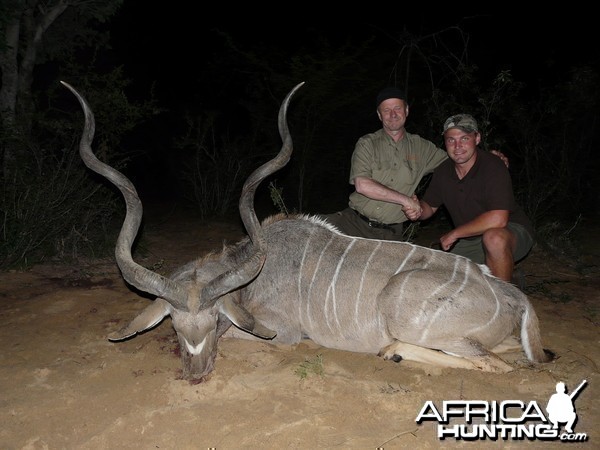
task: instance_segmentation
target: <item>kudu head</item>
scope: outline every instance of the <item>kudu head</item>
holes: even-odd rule
[[[254,195],[259,184],[267,177],[287,164],[293,148],[286,117],[288,106],[292,96],[304,83],[297,84],[287,95],[281,105],[278,118],[279,133],[283,142],[280,152],[272,159],[254,171],[245,182],[239,202],[239,211],[250,240],[246,246],[240,262],[233,267],[224,266],[217,263],[218,255],[212,255],[193,265],[184,266],[169,279],[140,265],[133,260],[131,249],[142,220],[142,205],[136,190],[131,181],[118,171],[97,159],[91,148],[95,130],[95,121],[93,113],[84,97],[67,83],[61,81],[77,98],[84,112],[85,122],[80,145],[80,155],[87,167],[106,178],[118,188],[125,199],[127,211],[116,245],[115,256],[123,277],[128,283],[142,291],[158,297],[125,327],[109,336],[110,341],[119,341],[131,337],[160,323],[166,316],[170,316],[179,340],[184,379],[198,382],[204,380],[213,368],[217,352],[217,341],[232,323],[239,328],[262,338],[271,339],[277,334],[263,326],[241,305],[236,302],[235,291],[253,280],[260,272],[265,261],[267,249],[259,221],[254,210]]]

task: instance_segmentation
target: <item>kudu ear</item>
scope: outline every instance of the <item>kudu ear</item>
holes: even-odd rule
[[[265,327],[257,321],[255,319],[249,311],[237,304],[230,298],[221,298],[219,308],[220,312],[228,317],[237,327],[254,335],[266,339],[273,339],[277,334],[277,333]]]
[[[166,316],[170,314],[169,303],[162,299],[157,298],[137,316],[133,320],[130,324],[118,331],[111,333],[108,338],[111,341],[118,341],[123,340],[145,330],[153,327],[162,321]]]

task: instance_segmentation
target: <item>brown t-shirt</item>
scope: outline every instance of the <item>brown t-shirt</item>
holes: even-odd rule
[[[434,172],[430,183],[423,197],[424,201],[434,208],[444,205],[450,215],[455,227],[460,226],[491,210],[509,210],[509,222],[520,224],[525,227],[533,238],[534,234],[532,223],[522,209],[515,201],[510,174],[503,161],[498,157],[490,153],[477,149],[477,158],[474,165],[462,180],[458,178],[454,168],[454,162],[449,159],[440,165]]]

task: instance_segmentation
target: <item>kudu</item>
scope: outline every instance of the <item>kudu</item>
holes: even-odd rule
[[[238,211],[249,235],[242,240],[185,265],[166,278],[134,262],[131,250],[142,219],[142,205],[134,186],[124,175],[98,160],[91,150],[96,121],[86,100],[72,87],[63,82],[79,100],[86,118],[80,145],[80,156],[90,169],[107,178],[120,190],[126,202],[127,212],[116,245],[116,260],[125,280],[138,289],[157,297],[125,327],[109,336],[110,341],[121,341],[153,327],[170,315],[179,340],[184,379],[197,382],[205,380],[214,368],[218,341],[223,335],[293,344],[307,338],[322,346],[354,352],[376,353],[386,359],[419,361],[449,367],[499,372],[509,371],[513,368],[493,352],[519,345],[532,363],[548,362],[551,358],[542,347],[536,313],[527,298],[518,288],[491,275],[487,268],[460,256],[403,242],[371,240],[344,235],[319,218],[307,215],[273,216],[260,223],[253,207],[255,191],[264,179],[287,164],[292,154],[292,141],[287,122],[287,110],[292,96],[304,82],[294,87],[281,104],[278,119],[279,132],[283,143],[278,155],[254,171],[243,185]],[[520,342],[511,336],[520,324]]]

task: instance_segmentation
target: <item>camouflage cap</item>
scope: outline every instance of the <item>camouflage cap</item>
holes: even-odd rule
[[[471,115],[465,114],[458,114],[451,116],[445,121],[442,134],[445,133],[449,129],[458,128],[468,133],[475,132],[479,132],[478,125],[476,121]]]

